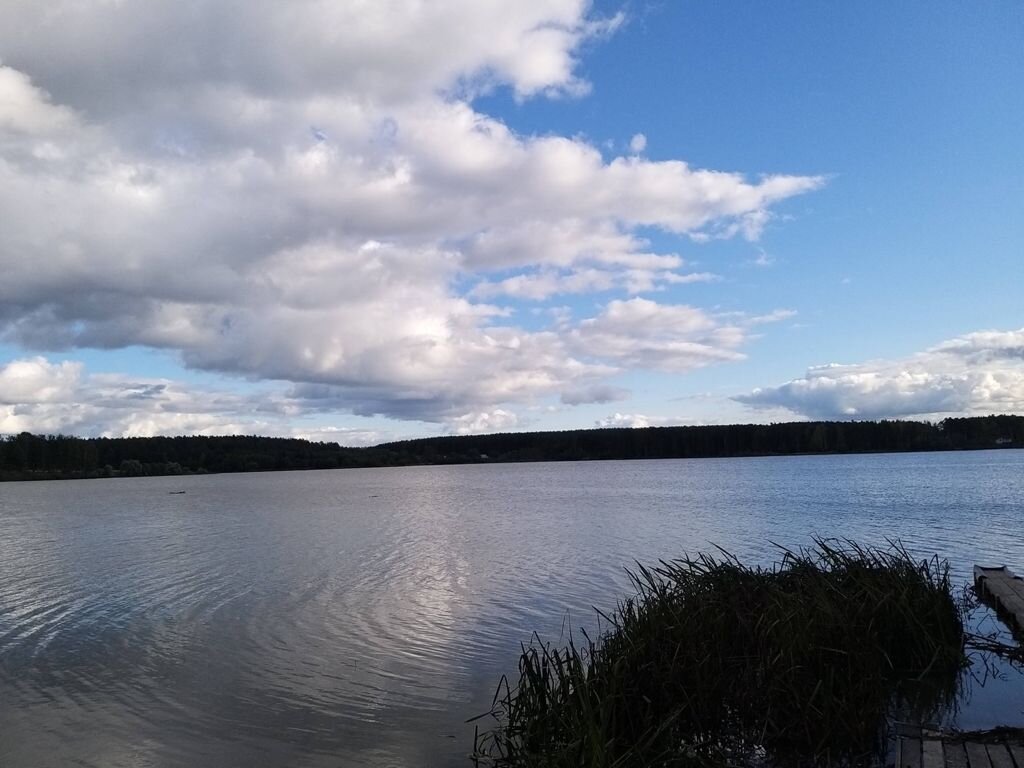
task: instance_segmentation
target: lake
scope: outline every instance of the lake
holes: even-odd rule
[[[813,535],[848,537],[876,546],[897,536],[915,555],[948,557],[958,581],[968,582],[973,563],[1008,564],[1024,571],[1024,450],[945,453],[455,466],[0,484],[0,764],[6,768],[62,766],[467,766],[473,730],[465,720],[488,709],[500,675],[514,673],[520,645],[535,631],[548,640],[593,623],[593,606],[609,610],[630,588],[624,568],[720,546],[747,561],[770,563],[778,553],[772,543],[792,547],[808,544]],[[1024,723],[1024,684],[1009,671],[1007,681],[974,687],[957,720],[964,727]]]

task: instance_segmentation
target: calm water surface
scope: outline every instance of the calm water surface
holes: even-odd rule
[[[519,644],[535,630],[555,641],[564,626],[592,625],[592,605],[607,609],[629,590],[623,567],[720,545],[742,558],[767,563],[776,557],[770,543],[805,545],[815,533],[878,544],[897,536],[916,554],[945,556],[964,583],[975,561],[1024,567],[1024,451],[958,453],[467,466],[0,484],[0,764],[6,768],[61,766],[465,766],[473,731],[463,721],[487,709],[500,674],[514,671]],[[982,727],[994,719],[1024,726],[1024,684],[1013,680],[976,689],[959,716],[961,726]]]

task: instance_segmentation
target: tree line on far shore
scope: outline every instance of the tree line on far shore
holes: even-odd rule
[[[26,432],[0,438],[0,480],[84,478],[446,464],[619,459],[700,458],[806,454],[927,451],[1024,447],[1024,416],[1003,415],[946,419],[936,423],[900,420],[823,422],[599,429],[422,438],[359,448],[296,439],[253,436],[197,436],[114,438],[84,438],[61,435],[38,436]]]

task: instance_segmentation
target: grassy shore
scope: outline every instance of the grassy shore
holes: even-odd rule
[[[637,593],[604,618],[606,630],[594,640],[584,636],[562,648],[535,642],[522,650],[517,684],[503,680],[476,740],[473,757],[479,765],[518,768],[747,765],[850,765],[870,762],[883,750],[886,717],[898,709],[926,714],[949,703],[966,662],[964,651],[964,605],[954,597],[945,561],[916,561],[899,545],[881,550],[819,539],[813,548],[799,552],[781,551],[779,561],[770,568],[748,567],[727,554],[706,555],[638,569],[632,574]]]

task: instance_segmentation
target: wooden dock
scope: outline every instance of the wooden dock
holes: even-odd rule
[[[974,571],[975,589],[981,599],[992,604],[998,613],[1015,632],[1024,633],[1024,579],[1017,576],[1006,566],[994,567],[987,567],[976,565]]]
[[[974,736],[963,734],[945,734],[933,731],[923,731],[920,735],[898,737],[895,768],[1024,768],[1024,736],[1019,732],[1012,732],[1001,735],[997,733]]]
[[[987,732],[970,733],[942,732],[916,726],[901,725],[897,730],[895,750],[895,768],[1024,768],[1024,729],[1002,728]],[[975,589],[980,599],[994,607],[998,615],[1019,636],[1024,636],[1024,580],[1005,566],[991,567],[976,565],[974,569]]]

